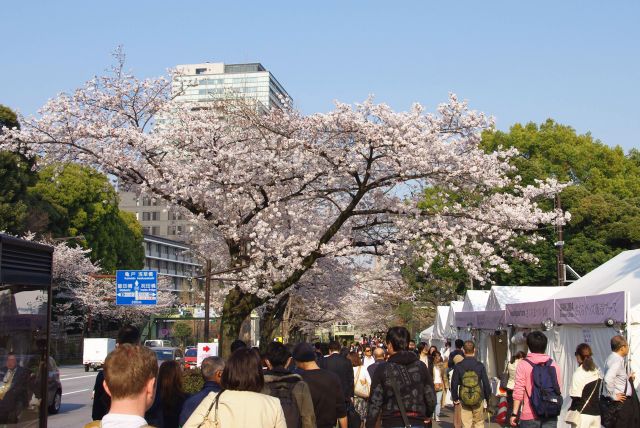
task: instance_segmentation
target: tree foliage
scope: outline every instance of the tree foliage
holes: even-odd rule
[[[23,119],[23,130],[0,138],[0,147],[28,146],[33,152],[42,153],[47,161],[74,161],[93,166],[188,211],[207,237],[219,237],[233,269],[221,317],[224,342],[237,337],[241,323],[253,309],[294,287],[322,258],[351,257],[366,254],[385,255],[395,266],[410,252],[420,253],[426,270],[437,255],[461,266],[479,281],[505,265],[504,255],[515,253],[510,244],[516,236],[550,222],[556,215],[542,209],[534,202],[557,191],[556,180],[525,187],[508,174],[511,151],[484,152],[479,146],[481,131],[493,125],[483,113],[473,111],[454,95],[433,114],[425,114],[419,104],[407,112],[398,112],[369,100],[354,106],[339,103],[330,113],[305,116],[291,108],[262,112],[249,102],[188,103],[177,101],[166,78],[140,80],[126,73],[121,61],[108,76],[98,77],[71,94],[62,94],[48,102],[38,119]],[[466,205],[451,203],[446,208],[432,211],[417,209],[423,190],[432,186],[473,196]]]
[[[552,177],[562,181],[570,181],[574,184],[561,191],[562,207],[571,213],[571,219],[564,229],[565,261],[580,274],[584,275],[623,250],[639,248],[640,241],[640,156],[637,150],[632,150],[627,156],[620,147],[610,147],[595,139],[589,134],[577,134],[573,128],[548,120],[540,125],[529,123],[525,125],[517,124],[511,127],[509,132],[487,131],[483,134],[482,145],[488,153],[499,148],[517,148],[520,154],[511,161],[517,170],[512,173],[521,176],[523,184],[533,184],[538,180]],[[499,274],[494,277],[500,284],[547,285],[555,283],[556,251],[553,244],[557,240],[553,228],[548,227],[544,233],[545,239],[532,246],[521,242],[520,246],[536,255],[540,261],[539,265],[523,264],[516,260],[509,261],[513,272]]]
[[[129,269],[142,268],[144,261],[144,254],[142,230],[133,214],[120,211],[118,207],[118,195],[106,176],[91,168],[73,164],[55,164],[43,168],[39,173],[39,179],[35,185],[29,189],[31,196],[46,203],[48,224],[45,229],[55,237],[66,237],[81,236],[79,242],[91,250],[90,256],[93,261],[98,261],[104,272],[112,272],[117,269]]]

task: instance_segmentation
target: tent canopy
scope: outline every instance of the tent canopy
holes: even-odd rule
[[[420,333],[420,341],[428,343],[431,340],[433,336],[434,325],[432,325]]]
[[[449,310],[446,323],[445,324],[446,330],[446,334],[447,338],[453,338],[457,337],[457,330],[455,320],[455,314],[461,311],[465,302],[459,301],[452,301],[449,306]]]
[[[445,340],[447,337],[447,326],[446,324],[449,311],[449,306],[437,306],[437,314],[436,318],[434,322],[433,339],[441,340]]]
[[[485,310],[489,296],[490,292],[489,290],[467,290],[463,304],[462,311],[466,312],[475,311],[481,311]]]
[[[520,286],[493,286],[490,291],[485,310],[490,311],[497,311],[506,309],[506,304],[533,302],[549,299],[559,290],[554,287],[542,287]]]
[[[640,323],[640,288],[640,250],[630,250],[621,253],[566,287],[561,288],[553,297],[556,299],[571,298],[628,291],[630,313],[626,315],[629,323]]]

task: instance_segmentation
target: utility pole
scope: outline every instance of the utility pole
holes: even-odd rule
[[[205,265],[205,306],[204,310],[205,314],[204,333],[204,342],[209,344],[210,332],[210,302],[211,280],[211,270],[212,264],[211,259],[207,258]]]
[[[556,227],[557,235],[557,241],[555,245],[557,249],[557,286],[563,286],[565,281],[564,262],[564,254],[563,249],[564,245],[563,234],[563,229],[562,224],[559,218],[558,219]],[[562,211],[561,201],[559,193],[555,197],[555,207],[557,211]]]

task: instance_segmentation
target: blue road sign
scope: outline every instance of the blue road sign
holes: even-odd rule
[[[157,272],[149,270],[118,270],[116,273],[116,305],[157,305]]]

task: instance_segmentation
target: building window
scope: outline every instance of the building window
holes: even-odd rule
[[[156,221],[160,220],[160,212],[156,211],[152,212],[143,212],[142,215],[142,220],[145,221]]]
[[[168,226],[168,235],[179,235],[183,234],[185,230],[184,227],[185,226],[179,225],[177,226]]]
[[[196,67],[195,74],[200,75],[198,74],[203,74],[208,70],[205,68],[197,68]]]
[[[173,211],[169,213],[169,220],[184,220],[184,218],[185,218],[183,214],[179,212],[177,212]]]
[[[143,206],[156,206],[158,205],[158,201],[154,198],[151,198],[147,196],[146,196],[144,197],[143,198]]]
[[[155,226],[151,227],[151,235],[160,235],[160,227],[158,226]]]

